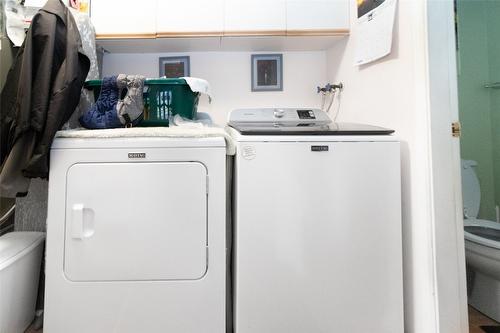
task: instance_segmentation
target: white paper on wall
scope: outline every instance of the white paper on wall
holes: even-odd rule
[[[357,40],[356,42],[355,65],[363,65],[381,58],[391,53],[393,33],[393,28],[394,24],[397,0],[358,0]]]

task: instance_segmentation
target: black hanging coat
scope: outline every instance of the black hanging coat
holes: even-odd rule
[[[5,86],[1,94],[0,125],[0,162],[2,166],[0,173],[0,195],[11,197],[26,194],[29,186],[29,178],[47,178],[49,167],[49,151],[55,134],[69,118],[78,104],[82,87],[90,67],[90,62],[83,52],[79,31],[72,15],[64,4],[59,0],[48,0],[45,6],[35,15],[25,40],[8,74]]]

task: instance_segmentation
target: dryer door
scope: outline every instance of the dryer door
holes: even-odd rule
[[[64,272],[68,279],[74,281],[127,281],[150,280],[192,280],[202,278],[207,269],[207,170],[203,164],[196,162],[170,163],[84,163],[72,165],[67,173]]]

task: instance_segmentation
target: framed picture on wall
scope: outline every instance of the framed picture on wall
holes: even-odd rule
[[[252,91],[283,91],[283,73],[282,54],[255,54],[251,56],[251,75],[252,81],[251,83]]]
[[[168,78],[172,78],[185,77],[190,76],[190,60],[189,56],[180,56],[176,57],[159,57],[159,76],[162,77],[164,76]]]

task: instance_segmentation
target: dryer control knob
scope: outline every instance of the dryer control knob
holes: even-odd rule
[[[285,111],[282,109],[275,109],[274,114],[275,117],[277,118],[281,118],[285,115]]]

